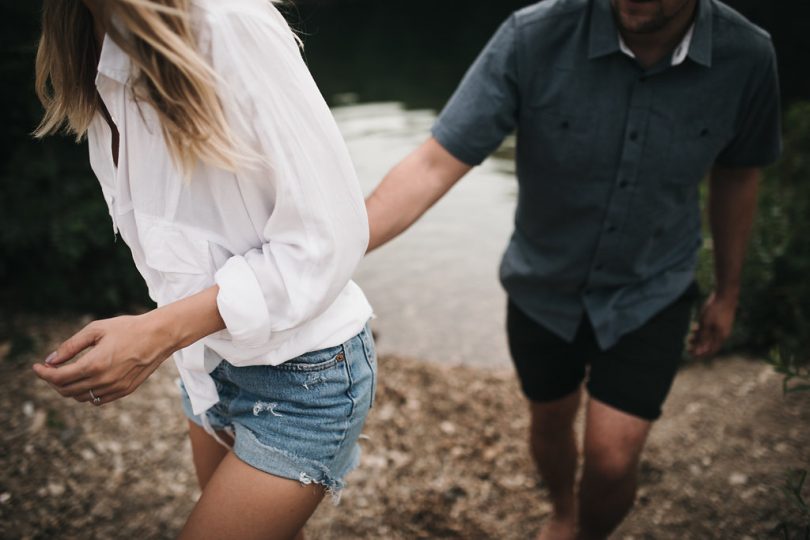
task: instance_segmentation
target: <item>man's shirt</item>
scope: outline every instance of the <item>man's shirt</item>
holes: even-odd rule
[[[584,314],[590,318],[601,347],[608,348],[676,299],[693,282],[698,250],[702,242],[698,185],[713,164],[726,167],[763,167],[775,161],[781,151],[780,113],[775,55],[769,35],[717,0],[699,0],[691,35],[685,36],[686,57],[679,48],[652,68],[644,69],[622,49],[609,0],[546,0],[515,13],[504,23],[471,68],[432,129],[435,139],[455,157],[470,165],[478,165],[517,128],[517,171],[519,191],[514,233],[500,267],[501,280],[512,301],[534,319],[567,340],[572,340]]]

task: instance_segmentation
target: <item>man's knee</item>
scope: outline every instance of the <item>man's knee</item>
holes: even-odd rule
[[[602,447],[602,448],[588,448],[585,453],[584,474],[588,480],[611,485],[620,484],[635,478],[638,466],[638,459],[635,453]]]
[[[580,392],[578,391],[557,401],[540,403],[536,402],[530,402],[531,420],[531,430],[532,438],[541,441],[545,439],[556,439],[560,437],[567,436],[571,433],[580,403]]]

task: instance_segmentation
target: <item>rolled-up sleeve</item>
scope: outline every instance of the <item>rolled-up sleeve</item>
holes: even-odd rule
[[[215,69],[221,80],[223,106],[235,136],[262,158],[263,164],[246,166],[239,182],[262,182],[271,210],[260,233],[262,245],[232,257],[214,274],[219,290],[217,301],[221,316],[235,345],[249,348],[264,345],[274,333],[295,329],[323,313],[347,285],[368,244],[368,225],[363,196],[345,144],[329,109],[303,61],[296,40],[281,15],[271,5],[256,1],[251,11],[224,9],[211,24],[211,52]]]

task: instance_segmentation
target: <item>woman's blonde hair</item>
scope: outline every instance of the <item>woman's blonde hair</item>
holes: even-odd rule
[[[166,144],[179,167],[189,174],[198,159],[210,164],[232,170],[245,158],[232,137],[216,90],[217,77],[208,63],[198,52],[189,14],[189,0],[94,0],[108,36],[129,56],[136,68],[133,72],[132,87],[137,100],[148,103],[158,114]],[[61,131],[75,135],[78,141],[83,139],[95,114],[103,108],[94,82],[100,50],[91,13],[81,0],[45,0],[43,6],[43,27],[36,60],[36,91],[46,113],[33,135],[41,137]]]

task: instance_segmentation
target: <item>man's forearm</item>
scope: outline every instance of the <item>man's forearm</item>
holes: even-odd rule
[[[471,168],[455,159],[434,140],[430,139],[391,170],[366,201],[370,227],[369,252],[394,238],[409,227],[451,188]]]
[[[729,169],[716,167],[712,172],[710,183],[709,208],[709,219],[713,238],[716,282],[716,293],[720,298],[736,302],[740,289],[743,264],[756,212],[759,181],[761,174],[759,169],[749,168]]]

